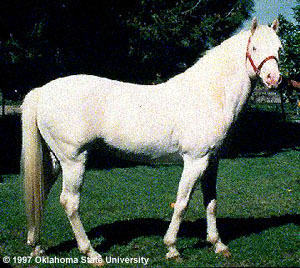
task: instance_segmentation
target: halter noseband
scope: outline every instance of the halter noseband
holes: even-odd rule
[[[277,63],[278,61],[278,59],[274,56],[269,56],[264,59],[259,65],[257,68],[253,60],[249,51],[249,47],[251,42],[251,35],[248,40],[246,56],[246,62],[248,58],[249,60],[249,61],[253,69],[257,76],[258,74],[259,76],[261,69],[265,63],[269,60],[274,59]]]

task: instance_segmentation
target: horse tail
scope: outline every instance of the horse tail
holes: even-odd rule
[[[37,109],[39,98],[39,90],[35,89],[27,94],[22,105],[22,148],[21,167],[24,180],[25,202],[28,225],[28,238],[27,243],[33,246],[38,242],[39,238],[42,210],[43,206],[44,192],[43,165],[43,153],[42,138],[39,131],[37,123]]]

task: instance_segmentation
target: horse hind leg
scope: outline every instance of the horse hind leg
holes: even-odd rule
[[[212,199],[209,203],[206,208],[207,216],[207,241],[213,244],[215,249],[215,252],[218,253],[222,254],[224,257],[229,258],[231,257],[231,253],[229,251],[228,247],[224,244],[222,242],[219,235],[216,224],[216,212],[217,204],[216,199]]]
[[[228,259],[231,255],[227,246],[222,243],[217,227],[216,220],[217,203],[216,198],[216,183],[218,164],[219,161],[216,155],[210,159],[208,167],[201,181],[204,201],[204,204],[206,208],[207,220],[207,241],[213,244],[215,249],[215,253],[220,253]]]
[[[85,156],[86,155],[82,154],[75,160],[64,162],[61,163],[62,170],[63,176],[63,187],[62,192],[60,196],[60,203],[64,208],[73,230],[77,243],[78,247],[81,252],[87,256],[93,265],[100,266],[105,265],[100,254],[99,254],[93,249],[85,231],[78,212],[79,207],[80,193],[80,188],[82,183],[84,171],[85,163]]]

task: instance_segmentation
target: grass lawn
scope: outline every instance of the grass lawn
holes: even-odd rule
[[[173,212],[169,204],[174,201],[182,168],[178,166],[161,166],[157,167],[141,166],[126,168],[114,168],[110,170],[87,170],[82,191],[81,208],[82,219],[92,243],[104,257],[145,257],[150,259],[147,267],[193,267],[248,266],[252,267],[299,266],[299,234],[300,168],[299,164],[300,152],[290,150],[266,157],[241,158],[221,160],[218,178],[218,223],[221,236],[231,249],[232,259],[226,259],[214,253],[210,245],[205,242],[205,213],[202,203],[202,194],[200,190],[195,192],[180,231],[178,242],[178,248],[182,255],[183,262],[168,261],[164,259],[166,251],[162,240]],[[40,264],[34,262],[30,265],[20,264],[13,257],[30,255],[30,249],[26,244],[26,221],[22,193],[21,178],[17,175],[3,175],[4,181],[0,186],[0,256],[10,256],[12,267],[91,267],[81,262],[81,257],[65,214],[59,203],[59,197],[61,186],[61,178],[56,182],[47,201],[42,230],[41,243],[45,245],[47,256],[51,257],[79,259],[79,264]],[[107,267],[143,267],[143,264],[107,264]]]

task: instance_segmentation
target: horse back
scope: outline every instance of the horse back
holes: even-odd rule
[[[40,98],[38,110],[38,124],[43,137],[50,146],[59,147],[61,152],[68,152],[73,155],[79,152],[82,148],[100,138],[108,145],[126,151],[138,154],[147,154],[158,157],[166,153],[171,153],[177,150],[176,144],[172,136],[175,121],[171,119],[170,103],[166,93],[160,90],[160,86],[148,86],[131,84],[87,75],[78,75],[54,80],[40,89]]]

